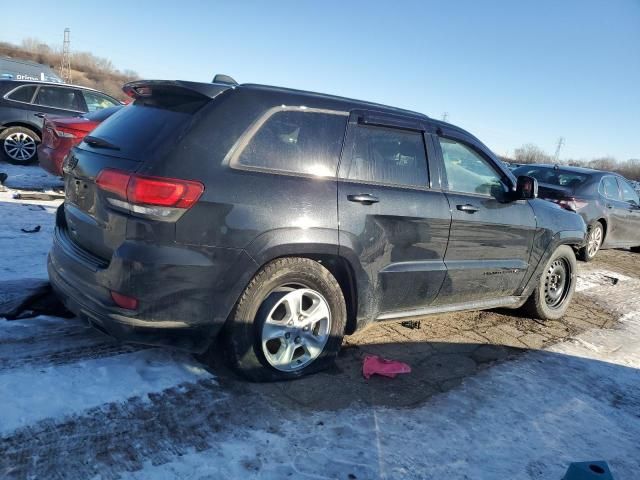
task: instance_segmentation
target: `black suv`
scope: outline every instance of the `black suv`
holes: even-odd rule
[[[252,380],[288,379],[326,367],[336,356],[343,337],[375,321],[462,310],[525,306],[532,315],[548,320],[562,316],[575,290],[575,249],[583,244],[586,228],[580,216],[536,197],[537,182],[530,177],[515,178],[482,143],[464,130],[413,112],[344,98],[268,86],[174,81],[137,81],[123,87],[136,102],[111,116],[72,150],[64,165],[66,200],[57,213],[54,243],[47,264],[52,285],[69,308],[98,328],[122,340],[167,345],[202,353],[219,337],[233,367]]]
[[[37,145],[42,137],[42,131],[45,115],[66,116],[76,116],[103,108],[120,105],[119,101],[101,92],[83,87],[53,83],[26,81],[0,80],[0,146],[5,159],[10,163],[25,164],[34,160],[37,153]]]

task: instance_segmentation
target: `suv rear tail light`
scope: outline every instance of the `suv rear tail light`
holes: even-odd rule
[[[159,177],[144,176],[112,169],[105,169],[100,172],[96,180],[97,186],[102,190],[110,193],[120,198],[109,198],[108,201],[113,205],[143,215],[161,217],[169,217],[176,209],[183,210],[191,208],[201,196],[204,190],[204,185],[196,181]]]
[[[558,199],[556,198],[547,198],[546,200],[550,201],[557,204],[563,208],[571,211],[576,212],[580,209],[584,208],[588,203],[588,202],[571,197],[569,198]]]

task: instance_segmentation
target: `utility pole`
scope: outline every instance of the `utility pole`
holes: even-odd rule
[[[559,156],[561,148],[565,143],[565,141],[564,137],[560,137],[558,140],[556,149],[554,157],[555,162],[557,163],[559,160]]]
[[[449,114],[448,112],[444,112],[442,117],[442,121],[445,121],[446,122],[448,118]]]
[[[62,79],[65,83],[71,83],[72,79],[71,75],[70,54],[70,29],[65,27],[64,34],[63,48],[62,55],[60,71],[60,75]]]

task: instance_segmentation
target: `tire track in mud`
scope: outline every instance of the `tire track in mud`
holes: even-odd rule
[[[243,462],[248,476],[277,470],[276,478],[303,478],[314,471],[303,472],[305,461],[297,461],[293,452],[277,446],[285,442],[291,450],[292,444],[326,448],[328,441],[318,429],[327,428],[309,418],[300,427],[300,438],[290,438],[291,430],[283,431],[282,425],[289,420],[300,422],[300,418],[269,403],[268,399],[255,395],[230,391],[217,385],[213,379],[185,383],[142,397],[132,397],[123,402],[109,403],[63,419],[57,423],[49,419],[14,431],[0,438],[0,477],[9,479],[32,478],[92,478],[98,476],[104,480],[117,480],[123,474],[141,471],[146,464],[163,465],[187,454],[211,450],[211,461],[229,461],[220,450],[221,445],[247,441],[251,431],[260,431],[251,448],[235,453],[239,456],[248,455]],[[362,452],[357,461],[341,458],[342,466],[360,479],[376,477],[370,465],[376,465],[375,459],[362,458],[369,453]],[[341,426],[343,433],[334,448],[343,448],[359,442],[366,443],[367,438],[345,426]],[[252,448],[260,453],[269,450],[269,454],[251,456]]]
[[[67,326],[55,326],[48,330],[46,323],[40,324],[34,323],[33,330],[23,323],[15,325],[17,330],[13,332],[11,326],[4,325],[4,338],[0,335],[0,373],[29,365],[38,366],[58,366],[85,360],[90,360],[123,354],[132,353],[150,347],[122,344],[85,324],[78,323]],[[38,322],[34,319],[29,321]]]
[[[104,342],[85,345],[76,346],[53,351],[48,351],[32,354],[24,354],[24,352],[16,352],[16,356],[8,357],[4,354],[0,359],[0,373],[27,366],[33,366],[46,367],[59,366],[89,360],[93,360],[118,355],[132,353],[153,347],[136,345],[122,344],[112,341],[105,343]]]

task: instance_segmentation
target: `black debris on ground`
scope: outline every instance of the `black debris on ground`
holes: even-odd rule
[[[21,280],[0,281],[0,318],[4,317],[8,320],[12,320],[35,317],[39,315],[46,315],[70,318],[75,316],[66,309],[62,303],[54,293],[48,281],[39,279],[21,279]]]

